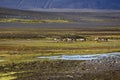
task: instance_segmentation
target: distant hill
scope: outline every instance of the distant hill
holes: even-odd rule
[[[100,12],[95,11],[91,12],[83,12],[85,11],[81,12],[51,12],[37,11],[33,11],[21,10],[5,8],[0,8],[0,23],[0,28],[7,27],[46,27],[44,28],[49,27],[54,28],[58,27],[56,28],[74,27],[78,28],[79,27],[83,28],[94,27],[94,28],[101,27],[112,27],[114,26],[119,27],[120,25],[120,12],[113,12],[109,11],[105,12],[100,11]],[[48,20],[52,21],[57,20],[66,20],[70,22],[68,23],[36,23],[32,24],[34,23],[28,23],[30,22],[23,24],[25,23],[13,22],[6,22],[7,19],[7,21],[10,20],[15,20],[15,19],[20,21],[22,19],[26,20],[26,19],[34,21],[35,20]],[[4,21],[5,22],[1,22],[3,19]]]
[[[107,9],[120,10],[120,0],[0,0],[0,7],[5,7],[19,9],[41,9],[39,8],[46,9],[54,9],[52,8],[67,9],[65,8],[70,9]]]
[[[45,26],[51,27],[49,26],[54,27],[52,26],[57,27],[67,27],[65,26],[74,27],[72,26],[77,27],[83,26],[81,27],[90,26],[96,26],[94,27],[101,26],[118,26],[119,28],[120,24],[120,12],[118,11],[113,11],[113,13],[110,9],[110,11],[87,11],[83,12],[85,11],[80,12],[82,11],[76,12],[54,12],[44,11],[46,12],[42,11],[34,11],[20,10],[16,9],[2,8],[1,6],[0,11],[0,20],[8,19],[9,20],[18,19],[16,20],[25,19],[32,20],[32,21],[36,20],[40,21],[38,20],[47,20],[51,21],[62,20],[69,21],[69,25],[68,23],[65,23],[65,25],[63,24],[59,24],[58,26],[58,23],[50,24],[38,24],[40,25],[34,24],[34,25],[34,26],[38,26],[47,27]],[[2,23],[0,21],[0,26],[5,26],[5,24],[8,26],[8,22],[7,25],[6,22]],[[25,26],[21,24],[20,24],[17,26]],[[28,26],[31,26],[33,26],[33,24],[32,24]],[[14,26],[13,24],[12,26]],[[26,25],[27,26],[29,25]]]

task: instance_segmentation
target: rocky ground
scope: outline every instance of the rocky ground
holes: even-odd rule
[[[9,65],[10,68],[11,66],[11,69],[9,70],[15,71],[19,71],[19,70],[23,71],[28,70],[29,72],[15,74],[18,78],[15,80],[120,80],[120,75],[119,77],[120,71],[120,57],[109,57],[105,58],[96,60],[84,61],[57,61],[59,60],[53,61],[37,61],[28,63],[24,63],[16,64]],[[15,67],[18,66],[19,66],[19,69]]]
[[[0,72],[18,72],[23,71],[23,73],[19,73],[11,75],[13,76],[17,76],[17,79],[14,80],[120,80],[120,75],[119,77],[120,71],[120,59],[119,55],[115,57],[114,56],[102,58],[102,59],[93,60],[85,61],[77,61],[61,60],[53,60],[37,61],[31,62],[15,63],[10,64],[2,66],[0,66]]]
[[[85,71],[86,72],[91,72],[92,73],[104,71],[110,71],[119,70],[120,68],[120,57],[107,57],[109,58],[105,58],[94,60],[86,61],[81,64],[83,67],[84,65]]]

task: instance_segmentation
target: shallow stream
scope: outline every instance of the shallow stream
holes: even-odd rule
[[[44,56],[36,57],[40,59],[44,59],[57,60],[87,60],[100,59],[110,57],[116,57],[120,58],[120,52],[115,52],[113,53],[109,53],[101,54],[97,54],[83,55],[64,55],[50,56]]]

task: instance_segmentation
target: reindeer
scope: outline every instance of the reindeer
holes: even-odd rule
[[[53,40],[57,42],[64,41],[60,38],[54,38]]]
[[[67,42],[72,42],[72,38],[67,38]]]
[[[99,41],[99,38],[95,38],[94,41]]]
[[[83,41],[81,42],[88,40],[85,38],[81,38],[78,40]]]
[[[104,41],[107,42],[108,40],[108,38],[95,38],[94,40],[98,42],[100,41]]]
[[[75,38],[66,38],[67,40],[67,42],[76,42],[78,40]]]

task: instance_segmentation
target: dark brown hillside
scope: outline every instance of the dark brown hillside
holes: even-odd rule
[[[45,27],[102,27],[100,26],[105,27],[105,26],[109,27],[112,26],[112,27],[116,26],[119,27],[120,25],[120,12],[106,12],[102,11],[104,12],[95,11],[91,12],[92,11],[84,12],[85,11],[77,12],[57,12],[53,11],[55,12],[50,11],[52,12],[46,11],[34,11],[20,10],[14,9],[4,8],[0,8],[0,19],[14,18],[17,19],[24,19],[41,20],[66,20],[70,22],[69,24],[64,23],[64,24],[59,23],[55,24],[57,23],[48,24],[44,23],[46,24],[39,24],[41,23],[37,24],[38,23],[34,24],[29,24],[31,25],[25,24],[25,25],[20,23],[16,24],[16,22],[14,25],[10,23],[9,24],[9,25],[5,23],[4,25],[4,23],[0,23],[0,27],[4,27],[5,26],[9,27],[11,26],[13,27],[18,26],[16,27],[21,26],[19,27],[23,26],[26,27],[24,26]]]

